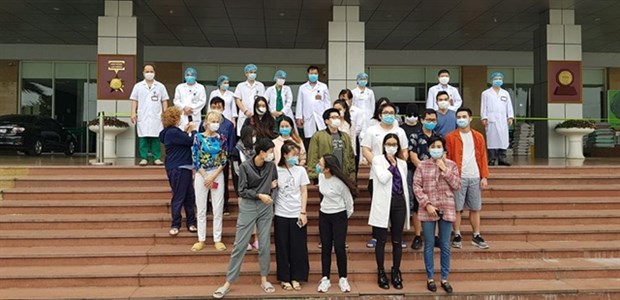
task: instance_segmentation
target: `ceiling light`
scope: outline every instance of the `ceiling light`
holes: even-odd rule
[[[60,8],[56,7],[53,7],[53,10],[56,11],[60,11]]]
[[[593,21],[598,22],[602,19],[600,18],[594,18],[596,19]]]
[[[170,10],[169,12],[170,14],[174,14],[174,10]]]
[[[279,15],[280,17],[284,17],[285,15],[285,13],[284,12],[280,12]]]

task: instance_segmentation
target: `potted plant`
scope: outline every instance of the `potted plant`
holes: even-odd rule
[[[103,121],[104,125],[103,131],[104,133],[104,158],[116,158],[116,136],[121,133],[125,131],[129,128],[129,124],[115,117],[105,116]],[[95,132],[98,136],[99,134],[99,118],[96,118],[88,122],[88,127],[90,131]],[[97,143],[99,143],[99,136],[97,137]]]
[[[567,145],[568,149],[567,158],[572,159],[584,159],[583,152],[583,136],[592,133],[596,128],[595,124],[591,121],[587,120],[570,119],[556,125],[555,129],[556,133],[563,135],[567,140]]]

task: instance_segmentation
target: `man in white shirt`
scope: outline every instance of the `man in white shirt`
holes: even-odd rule
[[[331,107],[331,104],[329,92],[327,85],[319,81],[319,68],[316,66],[311,66],[307,69],[309,81],[299,87],[298,95],[296,105],[296,112],[295,114],[297,126],[303,128],[304,132],[304,146],[309,149],[310,140],[316,131],[325,129],[325,125],[322,120],[322,115],[325,110]]]
[[[437,111],[438,107],[436,101],[436,97],[438,92],[443,91],[447,92],[450,98],[450,102],[451,104],[449,108],[450,110],[455,111],[462,105],[462,99],[457,88],[452,86],[448,84],[450,79],[450,75],[448,70],[443,69],[438,72],[438,78],[439,84],[436,85],[429,88],[427,98],[426,104],[426,108],[433,109]]]
[[[180,129],[185,130],[185,128],[189,122],[191,116],[191,121],[200,123],[201,119],[201,112],[206,104],[206,91],[203,85],[197,82],[197,71],[193,68],[190,67],[185,70],[184,74],[185,82],[178,85],[175,90],[174,100],[173,101],[174,105],[182,111],[179,127]]]
[[[375,97],[374,93],[371,89],[366,87],[368,83],[369,75],[363,72],[357,74],[356,79],[357,87],[351,91],[353,96],[352,99],[352,105],[357,107],[361,109],[363,113],[363,117],[367,120],[370,120],[374,111],[375,101]]]
[[[238,112],[237,135],[240,136],[242,126],[247,118],[252,118],[255,98],[259,96],[264,96],[265,90],[264,84],[256,80],[257,65],[249,64],[245,66],[244,70],[247,81],[242,82],[237,85],[234,96],[235,96]]]
[[[509,146],[509,126],[513,124],[514,115],[510,96],[509,92],[502,88],[504,75],[500,72],[496,72],[491,75],[492,87],[482,92],[481,99],[481,119],[486,131],[489,165],[494,165],[497,159],[500,166],[510,166],[510,163],[507,161],[506,152]]]
[[[165,86],[161,83],[154,80],[155,76],[155,70],[153,65],[148,64],[143,67],[144,80],[135,84],[130,96],[131,104],[131,119],[132,123],[136,124],[139,146],[140,166],[147,165],[148,152],[151,152],[155,165],[163,165],[161,158],[161,146],[158,136],[163,129],[163,125],[161,119],[161,114],[168,106],[169,97]]]

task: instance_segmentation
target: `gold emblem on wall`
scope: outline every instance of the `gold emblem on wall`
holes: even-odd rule
[[[98,99],[129,99],[131,89],[136,81],[135,55],[98,55]]]
[[[108,62],[108,70],[116,72],[115,73],[115,77],[113,78],[109,81],[108,82],[110,86],[110,92],[118,92],[123,93],[124,84],[124,80],[118,76],[119,71],[124,71],[125,69],[125,61],[123,60],[111,60],[109,61]]]

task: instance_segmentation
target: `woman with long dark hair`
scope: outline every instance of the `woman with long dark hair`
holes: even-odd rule
[[[303,166],[306,162],[306,150],[304,146],[303,141],[298,134],[296,129],[295,124],[291,118],[283,114],[278,121],[276,127],[278,130],[279,136],[271,141],[275,144],[274,152],[275,156],[275,161],[279,161],[281,156],[280,150],[283,145],[286,141],[292,141],[300,147],[299,160],[299,165]]]
[[[331,272],[331,253],[333,245],[336,254],[339,277],[339,286],[342,292],[349,292],[351,288],[348,282],[347,277],[346,239],[348,223],[348,218],[353,214],[353,196],[357,194],[357,190],[350,177],[343,172],[337,157],[331,154],[326,154],[319,161],[315,167],[318,174],[319,184],[319,190],[323,198],[320,204],[319,221],[319,227],[321,244],[322,278],[318,287],[318,291],[323,293],[328,292],[331,285],[329,277]]]
[[[274,131],[275,125],[275,120],[269,110],[269,106],[268,102],[266,98],[261,96],[257,96],[254,102],[254,113],[251,118],[246,119],[242,126],[252,126],[256,127],[256,132],[257,138],[266,138],[273,139],[277,137],[277,133]]]

